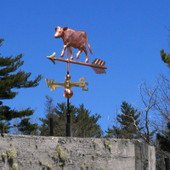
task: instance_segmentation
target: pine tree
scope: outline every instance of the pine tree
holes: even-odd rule
[[[142,127],[139,127],[140,119],[139,121],[140,113],[141,112],[139,112],[126,102],[122,102],[121,109],[121,114],[118,114],[116,119],[119,125],[120,126],[115,126],[114,124],[112,128],[108,128],[108,131],[105,132],[107,133],[106,137],[112,137],[128,139],[136,139],[140,138],[140,132],[142,129]]]
[[[157,137],[157,138],[159,142],[160,147],[162,150],[170,153],[170,120],[167,124],[167,129],[165,132],[164,130],[162,134],[165,134],[163,135],[159,134],[158,132]]]
[[[77,108],[76,109],[76,114],[72,119],[73,124],[72,127],[72,132],[74,136],[79,137],[101,137],[102,135],[102,131],[99,124],[97,124],[97,122],[101,117],[101,116],[97,114],[91,115],[89,110],[85,109],[83,104],[82,104]]]
[[[170,66],[170,54],[169,53],[165,53],[163,49],[160,51],[161,57],[164,63],[166,63],[169,68]]]
[[[40,135],[47,136],[49,136],[50,128],[50,118],[54,119],[53,120],[53,124],[54,130],[53,128],[54,134],[54,136],[66,136],[66,123],[67,107],[65,103],[64,102],[62,103],[57,103],[57,106],[55,107],[52,106],[52,103],[50,103],[50,107],[46,105],[49,108],[47,109],[46,110],[48,111],[46,115],[46,118],[40,118],[40,120],[42,123],[43,124],[39,127],[40,131]],[[71,116],[72,117],[73,117],[76,111],[74,106],[70,104],[69,107],[70,112]],[[47,97],[47,103],[53,101],[51,98]],[[49,112],[48,110],[49,109]]]
[[[162,150],[170,153],[170,125],[169,114],[166,115],[163,110],[163,114],[167,116],[165,117],[169,120],[167,124],[167,130],[162,131],[162,134],[158,133],[157,136],[157,138],[159,142],[160,147]],[[163,61],[164,62],[166,63],[169,68],[170,68],[170,53],[165,53],[163,49],[159,52],[161,53],[161,57]],[[169,85],[168,83],[167,87],[166,94],[164,90],[163,92],[165,93],[163,93],[164,95],[163,98],[163,102],[167,102],[169,105],[169,93],[168,93],[169,91],[168,90],[170,89],[168,85]],[[165,82],[169,83],[170,81],[168,78],[166,78],[162,77],[164,78],[164,82]],[[167,108],[167,113],[169,113],[169,111]],[[166,96],[168,97],[164,97],[165,96]]]
[[[91,116],[89,111],[88,110],[84,108],[84,105],[80,105],[78,108],[70,104],[69,107],[71,118],[71,125],[72,133],[71,131],[72,136],[77,137],[99,137],[103,134],[102,133],[100,126],[97,123],[101,116],[97,114]],[[67,107],[66,103],[58,103],[56,107],[53,106],[51,98],[47,97],[46,109],[47,113],[46,118],[42,118],[39,120],[43,123],[42,124],[39,129],[40,129],[40,134],[43,135],[48,136],[49,134],[50,129],[49,120],[51,118],[53,118],[54,136],[66,136],[66,123]]]
[[[26,118],[22,119],[20,123],[19,123],[17,127],[18,129],[21,133],[21,134],[26,135],[38,135],[38,124],[36,123],[32,124],[31,122],[30,124],[30,118]]]
[[[34,111],[29,108],[25,109],[26,110],[19,111],[12,109],[9,106],[3,105],[3,100],[7,100],[15,98],[18,93],[19,92],[13,91],[16,89],[34,87],[36,87],[41,79],[40,75],[35,78],[35,80],[28,80],[31,75],[31,73],[24,73],[26,72],[20,70],[18,71],[19,68],[23,65],[24,61],[21,60],[23,56],[22,54],[18,55],[15,57],[9,56],[11,57],[4,57],[0,55],[0,103],[0,130],[2,134],[4,132],[7,133],[9,132],[11,126],[10,121],[15,118],[21,118],[25,116],[29,116],[33,114]],[[2,44],[2,42],[5,40],[1,39],[0,40],[0,48]]]
[[[170,153],[170,120],[167,124],[167,130],[162,132],[162,134],[158,133],[157,136],[157,138],[159,142],[160,148],[164,151],[166,151]],[[170,68],[170,55],[169,53],[165,53],[163,49],[159,52],[161,53],[161,57],[163,61],[164,62],[166,63],[169,68]],[[168,97],[164,98],[163,97],[163,101],[167,102],[170,100],[168,100],[169,98],[168,90],[166,91],[165,95],[168,96]],[[164,77],[165,81],[164,79],[164,83],[166,81],[166,82],[170,82],[168,78],[166,78],[166,79]],[[169,86],[167,86],[167,90],[168,89],[169,89]],[[168,115],[167,113],[167,117],[168,119]],[[169,111],[168,109],[167,111]]]

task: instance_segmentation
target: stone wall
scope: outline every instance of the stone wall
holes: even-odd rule
[[[0,137],[0,170],[51,170],[49,169],[57,170],[155,170],[155,148],[144,143],[137,140],[106,139],[104,138],[97,139],[87,138],[80,138],[48,137],[33,136],[13,135],[4,135],[4,137]]]

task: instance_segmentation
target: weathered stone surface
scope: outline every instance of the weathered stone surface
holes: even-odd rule
[[[106,139],[104,138],[97,139],[87,138],[74,138],[52,137],[26,136],[20,135],[4,135],[4,137],[0,137],[0,170],[9,170],[11,167],[11,170],[39,170],[43,169],[64,170],[125,170],[155,170],[155,148],[144,143],[137,140]],[[8,153],[10,153],[12,158],[9,158]]]

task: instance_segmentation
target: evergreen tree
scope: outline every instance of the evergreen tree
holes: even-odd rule
[[[40,120],[42,123],[43,124],[39,127],[40,133],[40,135],[47,136],[49,136],[50,128],[50,118],[54,119],[53,120],[53,126],[54,136],[66,136],[66,123],[67,107],[65,103],[58,103],[56,107],[56,108],[52,106],[52,103],[50,103],[50,108],[48,104],[47,108],[48,106],[48,109],[45,109],[48,111],[46,115],[46,118],[40,118]],[[69,108],[71,116],[72,118],[75,113],[75,108],[74,106],[70,104]],[[47,98],[47,103],[52,101],[52,99],[48,97]],[[48,110],[49,108],[49,112]]]
[[[69,107],[71,118],[71,125],[72,133],[71,131],[72,136],[77,137],[99,137],[102,135],[102,131],[101,130],[100,125],[97,124],[97,122],[100,118],[100,115],[96,114],[91,116],[89,111],[86,109],[85,109],[83,104],[79,107],[77,108],[74,106],[70,104]],[[46,118],[43,119],[43,118],[40,119],[42,123],[42,124],[39,129],[40,130],[40,134],[43,135],[48,136],[50,131],[49,119],[52,118],[53,118],[54,136],[66,136],[66,123],[67,107],[66,103],[57,104],[56,108],[53,106],[51,98],[47,97],[46,110],[48,114],[47,113]]]
[[[160,147],[162,150],[170,153],[170,120],[167,125],[167,131],[163,131],[163,133],[161,133],[165,135],[162,135],[158,133],[157,136],[157,138],[159,142]]]
[[[166,109],[163,109],[162,107],[158,110],[162,110],[161,111],[168,121],[167,126],[167,130],[163,130],[161,135],[159,132],[157,135],[157,139],[159,143],[160,147],[162,150],[170,153],[170,127],[169,110],[170,99],[169,96],[170,98],[169,91],[170,88],[169,83],[170,81],[168,77],[167,78],[163,77],[162,78],[164,83],[166,83],[166,86],[163,84],[166,88],[165,89],[164,91],[163,89],[163,95],[161,97],[162,99],[161,104],[162,102],[166,107]],[[170,68],[170,53],[165,53],[163,49],[159,52],[161,53],[161,57],[163,61],[164,62],[166,63],[169,68]],[[167,105],[166,105],[163,103],[167,103]],[[170,31],[169,28],[168,31]],[[162,90],[162,85],[161,88]]]
[[[20,123],[19,123],[17,127],[18,129],[21,133],[21,134],[26,135],[38,135],[38,124],[34,123],[35,124],[30,123],[30,118],[25,118],[23,119],[22,119]]]
[[[121,114],[118,114],[116,119],[119,125],[120,126],[115,126],[114,124],[112,128],[108,128],[108,131],[105,132],[107,133],[106,137],[112,137],[128,139],[136,139],[140,138],[140,131],[144,128],[140,127],[139,128],[140,119],[139,121],[140,113],[141,112],[139,112],[126,102],[122,102],[121,109]]]
[[[168,65],[169,68],[170,66],[170,54],[169,53],[165,53],[163,49],[160,51],[160,52],[162,60],[164,60],[162,61]]]
[[[162,150],[170,153],[170,120],[169,122],[168,120],[167,126],[167,130],[163,130],[161,135],[160,133],[157,134],[157,138],[159,142],[160,147]],[[161,51],[161,57],[164,62],[168,64],[167,65],[170,69],[170,55],[169,53],[165,53],[163,49]],[[164,90],[163,93],[164,91],[164,96],[161,98],[163,98],[163,102],[167,102],[169,105],[169,94],[168,92],[169,88],[168,83],[166,93]],[[169,111],[167,108],[167,115],[164,110],[163,113],[163,114],[167,116],[165,117],[169,120]],[[164,78],[164,83],[165,81],[169,83],[170,81],[168,78]],[[165,96],[167,97],[164,97]]]
[[[83,104],[82,104],[78,107],[80,108],[76,108],[76,115],[73,116],[72,121],[73,123],[72,128],[72,132],[74,136],[81,137],[101,137],[102,135],[102,131],[99,124],[97,124],[97,122],[101,117],[100,115],[96,114],[90,116],[90,111],[86,109],[85,109]]]
[[[8,133],[10,128],[10,121],[15,118],[21,118],[25,116],[29,116],[33,114],[33,110],[29,108],[25,109],[26,110],[19,111],[12,109],[9,106],[3,105],[3,100],[7,100],[15,98],[18,93],[19,92],[14,91],[14,89],[27,88],[32,87],[36,87],[41,79],[40,75],[35,78],[35,80],[28,80],[31,75],[31,73],[25,73],[24,71],[18,70],[23,64],[24,62],[21,60],[23,56],[22,54],[18,55],[15,57],[9,56],[11,57],[4,57],[0,55],[0,103],[0,129],[1,133],[6,132],[4,133]],[[1,47],[3,40],[4,39],[0,39],[0,47]]]

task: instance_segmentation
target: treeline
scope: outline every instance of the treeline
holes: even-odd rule
[[[160,75],[155,85],[151,88],[144,82],[140,85],[139,90],[142,106],[132,105],[125,101],[120,104],[120,111],[112,114],[117,116],[115,119],[111,120],[113,123],[112,127],[108,128],[106,132],[103,132],[100,125],[98,122],[101,117],[98,113],[93,114],[81,104],[79,107],[75,107],[74,105],[70,104],[69,108],[71,116],[71,134],[75,137],[101,137],[112,138],[112,137],[124,139],[138,139],[147,142],[147,143],[155,146],[157,150],[157,157],[159,158],[157,162],[157,169],[161,169],[163,165],[162,160],[165,157],[169,157],[170,153],[170,79],[164,75]],[[24,63],[22,60],[23,55],[21,54],[15,57],[4,57],[0,55],[0,134],[13,132],[26,135],[37,135],[50,136],[50,118],[53,118],[54,136],[66,136],[66,120],[67,108],[66,103],[59,103],[55,106],[52,98],[46,96],[46,114],[45,118],[41,118],[39,119],[41,123],[33,123],[30,117],[35,111],[29,108],[19,111],[11,108],[3,104],[3,101],[15,98],[18,93],[15,89],[34,87],[38,86],[41,79],[43,78],[39,75],[33,80],[29,80],[32,73],[27,73],[19,69]],[[166,63],[168,68],[170,68],[170,54],[161,50],[161,54],[162,60]],[[2,44],[3,39],[0,39],[0,48]],[[16,120],[18,121],[11,121]]]

